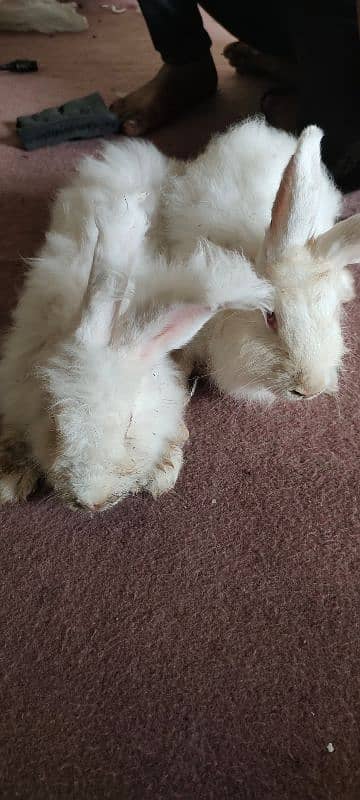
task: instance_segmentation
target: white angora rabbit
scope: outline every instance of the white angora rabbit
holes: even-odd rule
[[[235,396],[268,402],[278,397],[293,399],[310,398],[322,392],[333,392],[337,390],[339,369],[345,349],[341,327],[342,305],[353,297],[353,278],[345,266],[360,259],[360,214],[334,225],[341,203],[341,196],[322,165],[320,151],[321,131],[313,126],[306,129],[298,140],[286,133],[272,128],[260,119],[251,119],[214,138],[202,155],[169,178],[161,213],[170,253],[189,254],[200,237],[205,237],[216,244],[243,252],[259,273],[272,283],[275,291],[274,312],[264,316],[257,311],[224,312],[209,322],[187,349],[187,361],[205,362],[207,369],[220,389]]]
[[[233,303],[243,308],[270,308],[272,291],[267,282],[258,278],[245,258],[212,245],[200,244],[185,265],[152,256],[146,235],[150,217],[156,218],[160,187],[167,175],[168,163],[151,144],[133,143],[106,146],[102,159],[85,158],[72,184],[60,192],[53,209],[50,230],[38,257],[33,261],[14,318],[14,325],[6,340],[0,370],[0,413],[2,417],[2,434],[0,446],[0,503],[27,497],[42,474],[69,505],[91,511],[107,509],[131,492],[146,489],[155,496],[174,486],[182,461],[182,449],[188,433],[183,421],[188,392],[185,376],[168,353],[183,346],[219,308]]]

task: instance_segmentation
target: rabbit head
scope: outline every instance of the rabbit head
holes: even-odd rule
[[[138,304],[132,295],[129,276],[121,276],[106,268],[103,243],[100,229],[88,285],[74,330],[37,369],[44,391],[44,403],[47,413],[42,415],[33,434],[32,448],[36,459],[53,487],[71,506],[91,511],[107,509],[126,496],[141,489],[147,489],[155,495],[174,484],[181,465],[183,443],[188,436],[182,416],[187,399],[186,383],[182,374],[168,354],[188,341],[213,313],[209,307],[189,303],[158,307],[151,302]],[[163,474],[171,472],[167,483]]]
[[[265,315],[266,329],[259,320],[255,326],[257,333],[253,357],[262,360],[265,368],[262,378],[265,390],[293,399],[310,398],[323,392],[330,393],[337,391],[339,370],[345,350],[341,325],[342,304],[353,297],[352,275],[344,267],[360,258],[360,216],[337,223],[328,231],[319,233],[316,223],[317,211],[323,201],[324,175],[320,151],[321,131],[313,125],[305,130],[299,139],[297,147],[285,170],[273,205],[271,221],[257,260],[257,268],[272,284],[275,291],[274,312]]]

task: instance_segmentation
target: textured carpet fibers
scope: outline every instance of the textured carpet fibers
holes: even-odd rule
[[[352,356],[347,359],[340,396],[264,410],[233,404],[200,387],[188,414],[191,436],[185,466],[175,491],[157,501],[138,496],[94,520],[68,510],[46,495],[0,512],[1,630],[0,797],[28,799],[133,800],[353,800],[360,797],[360,699],[359,360],[360,300],[349,307],[347,327]],[[75,36],[1,35],[2,61],[35,57],[41,66],[37,75],[1,75],[1,194],[0,311],[3,330],[23,277],[22,257],[33,255],[46,230],[49,200],[83,154],[97,151],[97,142],[78,142],[27,154],[16,146],[14,118],[99,90],[109,102],[116,89],[124,93],[150,77],[158,63],[140,15],[133,12],[117,15],[93,2],[83,2],[91,30]],[[197,150],[214,129],[256,108],[264,83],[240,80],[223,61],[220,51],[230,37],[213,27],[222,94],[186,119],[153,137],[162,148],[181,157]],[[358,211],[360,200],[353,194],[347,207]]]

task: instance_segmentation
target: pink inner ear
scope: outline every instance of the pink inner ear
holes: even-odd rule
[[[152,342],[155,343],[160,339],[164,339],[168,336],[172,335],[176,333],[176,331],[180,332],[181,328],[185,323],[187,321],[184,317],[183,311],[179,310],[177,313],[176,311],[170,320],[165,324],[161,331],[153,336]]]
[[[207,306],[192,304],[185,304],[176,307],[161,315],[159,319],[155,325],[150,327],[149,338],[141,348],[141,353],[143,357],[149,357],[166,353],[184,346],[197,332],[213,314],[212,309]]]
[[[279,188],[276,195],[272,210],[272,214],[270,230],[270,235],[273,233],[279,235],[281,227],[285,224],[290,210],[290,200],[295,166],[294,161],[294,154],[287,165],[283,174]]]

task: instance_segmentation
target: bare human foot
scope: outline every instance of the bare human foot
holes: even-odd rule
[[[240,75],[251,75],[257,77],[267,77],[276,81],[276,86],[266,91],[261,101],[261,110],[269,123],[275,127],[284,128],[288,130],[296,130],[296,88],[298,80],[296,64],[284,58],[263,53],[240,41],[235,41],[225,47],[223,54]]]
[[[270,77],[278,82],[287,86],[295,86],[297,82],[297,71],[296,64],[284,58],[263,53],[238,40],[227,45],[222,53],[239,74]]]
[[[265,117],[268,123],[274,127],[295,133],[297,129],[298,99],[296,92],[288,88],[277,87],[268,90],[263,96],[261,100],[261,110]]]
[[[129,136],[139,136],[170,121],[209,97],[217,90],[217,72],[210,53],[205,58],[195,62],[179,65],[164,64],[155,78],[136,91],[114,102],[111,108],[118,116],[122,123],[121,132]]]

